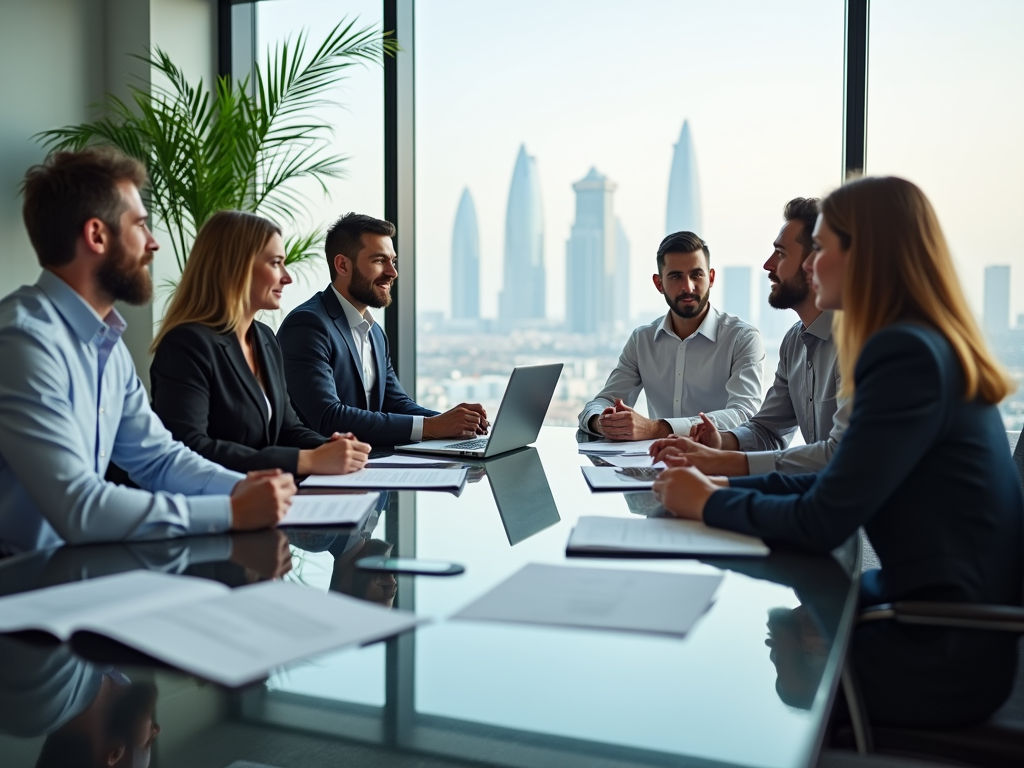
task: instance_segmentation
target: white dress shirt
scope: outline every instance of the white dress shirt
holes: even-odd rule
[[[667,422],[675,434],[688,435],[692,426],[700,422],[699,413],[703,412],[722,431],[748,421],[760,407],[765,356],[761,338],[757,329],[736,317],[720,312],[710,305],[706,316],[696,332],[681,340],[673,330],[670,311],[665,317],[635,330],[623,349],[618,362],[598,396],[586,405],[579,417],[580,428],[591,433],[588,424],[591,418],[614,404],[617,397],[633,408],[641,390],[646,392],[650,418]]]
[[[376,360],[372,344],[371,329],[375,322],[370,312],[361,313],[332,284],[331,286],[346,316],[359,357],[362,380],[367,406],[370,411],[377,379]],[[412,416],[413,423],[410,441],[422,441],[424,416]]]
[[[799,321],[786,334],[780,347],[780,359],[774,383],[758,413],[747,423],[729,431],[737,438],[741,450],[747,452],[748,469],[751,476],[776,471],[788,474],[817,472],[828,463],[848,423],[852,402],[838,397],[841,386],[837,349],[832,338],[833,312],[822,312],[806,329]],[[798,426],[806,445],[787,447]]]

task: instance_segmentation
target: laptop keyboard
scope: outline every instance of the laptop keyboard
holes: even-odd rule
[[[487,437],[482,439],[475,439],[449,444],[446,446],[446,449],[471,450],[484,449],[488,443]]]

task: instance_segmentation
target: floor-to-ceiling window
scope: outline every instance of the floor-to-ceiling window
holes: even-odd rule
[[[1024,384],[1024,242],[1018,232],[1024,204],[1024,50],[1019,40],[1024,24],[1024,4],[1016,0],[977,0],[968,5],[956,0],[872,0],[870,8],[867,169],[871,175],[896,174],[917,183],[933,202],[955,259],[963,290],[996,351],[1018,380]],[[1020,430],[1024,423],[1024,387],[1001,405],[1007,430]]]
[[[843,0],[721,3],[645,0],[627,4],[587,0],[492,2],[432,0],[416,5],[417,387],[420,401],[441,411],[463,400],[483,402],[494,413],[513,365],[546,361],[564,361],[565,372],[548,415],[548,424],[574,424],[581,408],[601,387],[631,329],[664,314],[667,306],[652,285],[657,245],[670,230],[693,229],[709,243],[716,276],[711,302],[760,326],[765,337],[770,379],[781,335],[797,316],[767,307],[768,282],[761,268],[781,224],[783,204],[795,196],[822,196],[842,180]]]

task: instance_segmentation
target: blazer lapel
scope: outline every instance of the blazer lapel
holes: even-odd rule
[[[287,401],[287,391],[286,384],[283,378],[283,371],[273,364],[273,360],[270,343],[257,328],[256,336],[259,340],[260,355],[259,360],[267,387],[267,397],[273,405],[272,412],[272,421],[269,425],[268,444],[276,445],[283,425],[284,405]]]
[[[249,367],[237,338],[233,332],[218,335],[217,339],[221,346],[231,369],[261,416],[266,431],[268,424],[266,401],[263,392]]]
[[[350,362],[360,384],[360,392],[365,391],[365,387],[359,353],[346,315],[337,298],[332,287],[328,286],[321,294],[323,303],[350,352]],[[366,408],[373,411],[373,404],[367,403]]]
[[[377,410],[383,410],[384,397],[387,383],[387,374],[388,370],[386,356],[386,341],[383,332],[378,324],[374,323],[371,329],[371,334],[376,365],[376,372],[375,393],[377,400]]]

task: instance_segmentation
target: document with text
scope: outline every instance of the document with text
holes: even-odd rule
[[[656,440],[643,440],[641,441],[597,441],[578,443],[578,451],[582,454],[636,455],[643,455],[648,453],[651,446]]]
[[[232,590],[220,583],[198,578],[141,571],[134,571],[0,598],[0,632],[42,630],[66,641],[76,632],[87,631],[108,637],[182,670],[233,688],[263,678],[279,666],[338,648],[369,643],[403,632],[421,621],[412,613],[386,608],[340,594],[284,582],[265,582]]]
[[[297,494],[292,497],[291,504],[284,518],[279,522],[279,526],[313,526],[358,525],[367,518],[380,498],[380,494],[376,492],[352,494]]]
[[[457,619],[509,622],[663,634],[684,636],[708,608],[723,577],[722,573],[708,574],[681,574],[647,571],[529,564],[455,615]]]
[[[761,539],[723,530],[712,528],[700,522],[661,517],[655,518],[624,518],[585,516],[579,518],[567,544],[567,554],[594,554],[609,553],[646,555],[725,556],[766,556],[770,550]]]
[[[581,469],[590,487],[596,491],[614,491],[647,490],[651,489],[658,475],[662,470],[663,466],[648,466],[623,467],[583,466]]]
[[[372,458],[367,461],[366,468],[404,468],[409,467],[432,468],[462,468],[462,463],[448,461],[438,458],[432,458],[408,455],[394,454],[394,455]]]
[[[350,474],[342,475],[319,475],[307,477],[300,485],[304,488],[371,489],[390,490],[434,490],[457,491],[465,484],[468,470],[462,467],[456,469],[446,468],[421,468],[414,467],[404,468],[403,467],[362,469]]]

